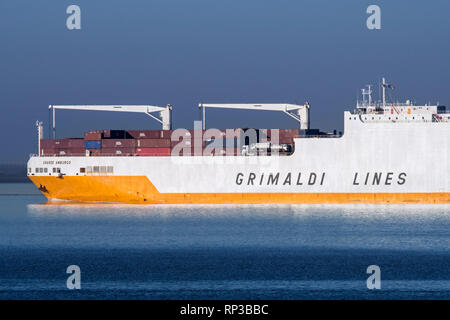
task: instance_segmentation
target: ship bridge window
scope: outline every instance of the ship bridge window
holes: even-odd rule
[[[107,169],[107,173],[113,173],[113,166],[108,166]]]
[[[35,173],[39,173],[39,168],[35,168]]]
[[[46,168],[44,168],[44,173],[47,173],[48,171],[48,169]]]
[[[85,173],[86,169],[87,168],[80,168],[80,173]]]
[[[93,173],[99,173],[100,171],[100,170],[99,166],[94,166],[93,169]]]
[[[100,173],[106,173],[106,166],[100,166]]]
[[[86,173],[90,174],[91,172],[92,174],[92,166],[87,166],[86,169]]]

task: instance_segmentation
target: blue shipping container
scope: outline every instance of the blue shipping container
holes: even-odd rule
[[[101,149],[101,141],[84,141],[85,150],[86,149]]]

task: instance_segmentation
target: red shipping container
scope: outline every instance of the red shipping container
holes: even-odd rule
[[[78,138],[71,138],[67,139],[64,139],[63,143],[63,147],[74,148],[84,148],[84,139]]]
[[[41,147],[46,148],[54,148],[63,146],[64,142],[63,143],[63,139],[41,139],[40,142]]]
[[[102,133],[100,132],[89,132],[84,134],[84,140],[90,141],[95,140],[101,140],[102,138]]]
[[[57,154],[57,150],[56,148],[52,148],[44,147],[46,148],[41,147],[40,154],[42,156],[53,156]]]
[[[86,152],[84,148],[57,148],[56,150],[56,154],[62,156],[83,156],[87,153]]]
[[[179,141],[171,141],[170,146],[173,147],[181,143],[184,143],[185,146],[190,147],[191,147],[192,144],[193,146],[193,141],[189,140],[191,139],[185,139],[187,138],[181,139],[181,137]]]
[[[180,147],[184,146],[189,148],[193,148],[194,146],[194,143],[196,143],[195,145],[201,145],[203,149],[206,145],[206,142],[197,140],[198,141],[190,140],[185,138],[184,140],[176,141],[172,141],[171,140],[170,145],[172,148],[176,146],[181,143],[183,143]]]
[[[125,147],[121,148],[102,148],[101,151],[101,155],[108,156],[115,156],[113,155],[120,156],[127,156],[134,155],[135,153],[135,148]]]
[[[171,155],[171,151],[170,148],[136,148],[136,155],[141,156],[169,156]]]
[[[279,130],[279,134],[280,138],[283,137],[298,137],[299,135],[299,129],[277,129]],[[272,130],[277,130],[275,129],[270,129],[272,135]]]
[[[196,150],[193,148],[188,148],[187,150],[179,149],[175,150],[172,148],[171,152],[172,156],[202,156],[204,152],[204,148],[200,149],[201,150]]]
[[[136,140],[134,139],[103,139],[102,142],[102,147],[105,148],[134,148],[136,145]]]
[[[161,138],[161,130],[129,130],[128,133],[130,135],[135,139],[156,139]]]
[[[137,147],[150,148],[170,148],[171,144],[171,143],[170,139],[138,139],[137,142]]]

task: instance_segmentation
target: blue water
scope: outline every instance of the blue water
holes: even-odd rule
[[[81,204],[48,204],[32,184],[0,184],[0,299],[301,299],[450,299],[450,207],[443,205],[335,205],[261,205],[189,206]],[[366,286],[366,268],[373,263],[381,268],[381,290],[368,290]],[[78,265],[81,269],[81,290],[68,290],[66,268],[70,265]]]

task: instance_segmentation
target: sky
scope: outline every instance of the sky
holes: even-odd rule
[[[354,109],[357,95],[366,84],[373,84],[375,93],[382,75],[397,88],[391,93],[396,100],[414,99],[418,103],[438,102],[450,107],[450,0],[421,1],[411,0],[382,1],[346,0],[240,0],[70,0],[0,0],[0,124],[2,135],[0,141],[0,162],[26,162],[30,153],[36,153],[37,143],[36,120],[44,121],[44,135],[48,134],[48,104],[120,104],[173,105],[173,128],[192,128],[194,120],[200,120],[199,103],[303,103],[308,100],[311,105],[311,127],[328,131],[343,130],[343,111]],[[159,129],[160,125],[145,115],[78,111],[58,111],[57,116],[57,137],[81,137],[85,131],[93,129]],[[207,114],[207,128],[255,127],[260,128],[294,128],[299,125],[283,113],[208,109]],[[81,8],[81,30],[69,30],[66,25],[67,7],[73,4]],[[366,25],[368,5],[377,4],[381,10],[381,30],[369,30]]]

